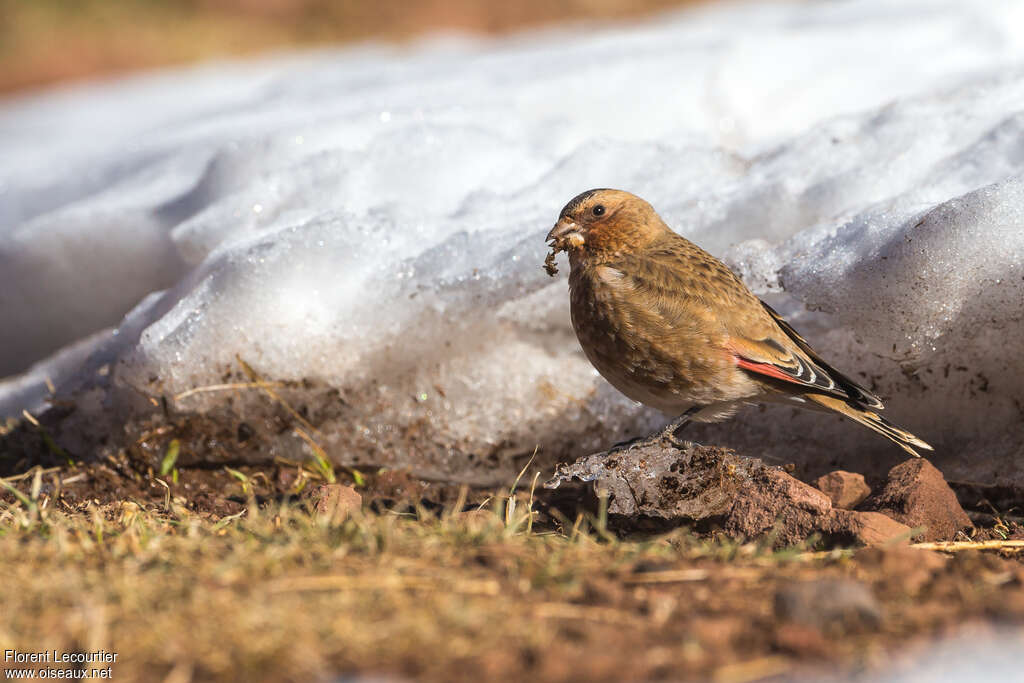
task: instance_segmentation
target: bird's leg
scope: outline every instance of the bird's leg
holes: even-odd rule
[[[676,418],[660,431],[647,437],[639,437],[616,444],[609,450],[609,454],[622,451],[629,451],[639,446],[648,446],[666,440],[678,447],[682,445],[675,439],[675,434],[689,423],[694,415],[701,410],[704,406],[697,405],[690,408]]]
[[[689,424],[691,419],[703,408],[703,405],[695,405],[667,425],[657,436],[659,438],[667,439],[678,445],[676,441],[676,432]]]
[[[681,445],[675,438],[676,433],[687,425],[691,420],[704,406],[696,405],[685,411],[665,427],[657,436],[658,439],[667,440],[677,446]]]

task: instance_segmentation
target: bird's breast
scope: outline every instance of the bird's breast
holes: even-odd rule
[[[726,370],[723,357],[699,325],[669,319],[649,304],[620,271],[608,265],[590,269],[574,269],[570,277],[570,299],[572,323],[584,353],[601,375],[629,398],[670,413],[680,412],[695,403],[714,402],[721,399],[717,387],[720,373]]]

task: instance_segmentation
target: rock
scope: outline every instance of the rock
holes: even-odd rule
[[[832,510],[831,501],[822,492],[755,458],[743,458],[729,450],[686,442],[681,448],[665,441],[623,451],[595,454],[581,458],[571,465],[560,466],[554,478],[545,485],[550,488],[574,479],[592,483],[595,491],[607,492],[609,525],[631,529],[694,524],[703,529],[718,528],[735,537],[750,539],[769,535],[776,547],[797,544],[830,522]]]
[[[857,581],[845,579],[820,579],[786,584],[778,590],[774,599],[775,618],[782,622],[808,627],[833,635],[841,635],[877,627],[881,621],[881,611],[878,603],[868,587]]]
[[[870,495],[871,491],[861,474],[838,470],[818,478],[815,482],[815,486],[829,497],[834,508],[852,510]]]
[[[881,513],[838,509],[834,511],[829,523],[821,530],[831,537],[833,541],[841,545],[849,545],[860,544],[869,546],[886,545],[897,543],[908,543],[912,532],[911,528]]]
[[[554,478],[545,485],[551,489],[572,479],[590,483],[592,493],[606,492],[609,526],[628,531],[655,529],[690,524],[700,531],[721,530],[738,539],[770,538],[775,548],[798,544],[817,532],[833,544],[879,546],[909,542],[912,531],[910,524],[920,524],[923,517],[891,512],[895,505],[869,511],[836,509],[827,494],[756,458],[744,458],[726,449],[685,442],[681,448],[666,441],[608,453],[597,453],[559,467]],[[901,492],[912,505],[907,509],[927,511],[932,526],[952,535],[962,522],[969,523],[965,515],[959,519],[950,515],[963,513],[938,471],[924,460],[914,460],[893,469],[893,475],[882,494],[870,500],[896,502]],[[867,488],[859,474],[839,472],[824,476],[826,486],[839,480],[840,502],[848,505]]]
[[[891,469],[884,487],[879,493],[867,499],[861,507],[866,510],[879,512],[913,528],[924,528],[919,537],[929,541],[944,540],[953,540],[960,531],[972,528],[972,523],[959,504],[954,493],[944,479],[943,474],[924,458],[907,460]]]
[[[362,497],[353,487],[340,484],[325,484],[318,487],[315,497],[316,501],[316,515],[318,519],[324,519],[334,522],[342,521],[361,509],[362,503]]]
[[[833,512],[830,499],[818,490],[796,479],[778,468],[766,466],[758,460],[758,467],[752,467],[749,478],[738,487],[729,515],[724,521],[723,530],[733,536],[744,538],[755,538],[769,533],[774,537],[775,545],[786,546],[801,542],[825,524]]]

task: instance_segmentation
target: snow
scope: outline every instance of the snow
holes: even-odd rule
[[[1010,627],[988,627],[984,625],[968,625],[954,634],[926,644],[916,644],[899,654],[880,671],[869,670],[852,673],[830,675],[820,672],[795,676],[792,680],[797,683],[946,683],[953,681],[964,683],[981,683],[996,679],[1007,683],[1021,683],[1024,679],[1024,658],[1021,647],[1024,637],[1024,631]]]
[[[42,408],[49,380],[86,415],[132,417],[148,405],[125,396],[170,396],[223,381],[242,358],[270,380],[307,380],[313,402],[325,386],[340,389],[348,407],[319,426],[332,457],[352,460],[355,438],[380,464],[413,464],[424,471],[459,472],[471,457],[501,477],[539,444],[546,454],[580,454],[660,424],[665,418],[622,397],[596,375],[580,352],[569,325],[565,270],[553,281],[541,270],[547,232],[565,201],[588,187],[622,187],[649,199],[671,226],[730,263],[837,366],[860,377],[887,399],[888,416],[936,446],[935,462],[952,478],[1024,483],[1024,315],[1024,34],[1024,5],[1016,2],[868,0],[853,2],[717,5],[624,26],[568,26],[493,41],[441,36],[404,49],[368,46],[185,69],[0,101],[0,372],[0,415]],[[746,411],[729,423],[692,429],[693,438],[731,445],[767,458],[860,468],[894,466],[902,454],[869,431],[824,415],[772,408]],[[225,395],[208,391],[174,401],[180,411],[215,410]],[[243,401],[267,402],[260,392],[246,392]]]

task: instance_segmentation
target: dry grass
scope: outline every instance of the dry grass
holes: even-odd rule
[[[318,517],[309,500],[258,504],[251,498],[241,513],[220,517],[194,510],[186,499],[168,494],[161,500],[68,504],[54,484],[57,475],[36,469],[32,476],[3,480],[0,502],[0,587],[0,649],[118,652],[113,674],[117,680],[320,680],[343,674],[384,674],[428,680],[482,679],[593,680],[713,678],[740,681],[786,672],[818,660],[848,667],[882,667],[914,637],[942,633],[974,618],[1020,618],[1024,613],[1024,572],[1017,563],[990,555],[958,553],[953,557],[913,550],[808,552],[800,548],[774,553],[762,545],[702,539],[682,530],[640,541],[620,540],[605,530],[601,515],[538,525],[528,483],[494,492],[484,509],[467,513],[463,496],[444,512],[362,513],[338,521]],[[883,623],[870,632],[838,630],[826,634],[777,622],[772,601],[778,588],[821,577],[864,581],[885,606]],[[253,491],[239,480],[233,494]]]
[[[600,526],[600,520],[579,517],[562,532],[531,533],[534,514],[530,497],[497,491],[490,508],[471,513],[359,515],[337,522],[317,518],[306,504],[249,505],[244,513],[217,520],[194,514],[170,497],[162,510],[132,502],[61,512],[52,510],[39,468],[34,477],[18,479],[21,489],[5,484],[15,499],[0,514],[0,600],[7,618],[0,628],[0,649],[68,651],[106,649],[120,654],[115,676],[124,680],[158,680],[172,673],[177,679],[264,680],[308,680],[346,672],[380,672],[447,681],[485,668],[506,676],[527,664],[546,661],[541,678],[574,679],[579,671],[540,655],[568,636],[585,653],[588,641],[626,626],[641,629],[665,624],[676,601],[649,610],[644,601],[618,604],[638,565],[667,566],[699,558],[719,562],[741,555],[752,561],[771,561],[772,555],[754,546],[703,542],[683,533],[644,542],[618,542]],[[664,573],[663,580],[674,584],[708,579],[707,569],[692,574]],[[609,677],[608,650],[598,654],[596,674]],[[678,642],[670,659],[694,656],[684,654]],[[660,573],[639,574],[640,583]]]
[[[388,672],[443,681],[486,665],[508,674],[529,652],[541,652],[562,637],[567,624],[640,624],[649,619],[632,608],[579,603],[593,581],[628,572],[639,561],[671,562],[700,547],[666,539],[642,543],[601,542],[585,520],[567,535],[527,533],[528,500],[507,524],[499,514],[360,515],[335,524],[316,519],[302,504],[249,506],[244,514],[219,520],[202,518],[171,502],[172,514],[127,502],[68,513],[48,509],[38,476],[0,515],[0,600],[6,617],[0,627],[0,649],[110,650],[120,654],[113,676],[122,680],[158,680],[174,671],[181,678],[236,680],[309,680],[340,672]]]

